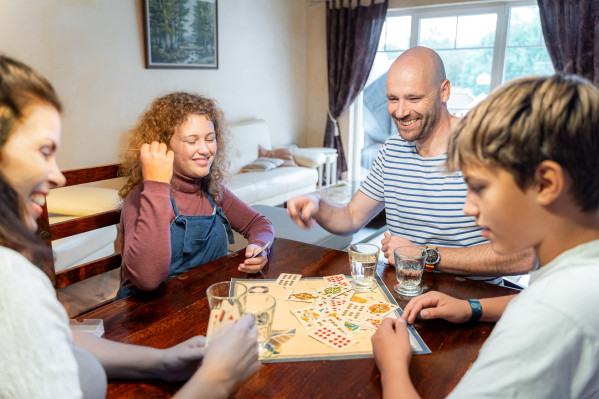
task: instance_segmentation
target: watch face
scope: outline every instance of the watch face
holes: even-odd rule
[[[426,250],[427,252],[426,264],[434,265],[438,263],[439,259],[439,253],[436,249],[432,248],[429,248]]]

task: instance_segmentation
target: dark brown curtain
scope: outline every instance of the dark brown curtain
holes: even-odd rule
[[[541,23],[547,48],[556,72],[581,75],[599,86],[599,0],[538,0]]]
[[[388,0],[378,3],[373,0],[369,5],[361,5],[359,1],[329,0],[327,4],[326,24],[329,104],[324,142],[325,147],[336,148],[338,153],[337,164],[337,177],[340,178],[342,172],[347,171],[347,164],[344,154],[343,145],[340,138],[337,118],[346,112],[366,83],[374,60],[388,5]]]

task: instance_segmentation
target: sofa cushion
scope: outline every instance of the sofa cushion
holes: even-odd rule
[[[259,145],[258,150],[259,157],[264,157],[271,158],[280,159],[284,161],[280,166],[285,167],[290,166],[294,166],[292,167],[298,166],[294,159],[293,152],[293,148],[287,147],[289,148],[279,148],[271,150],[266,149]]]
[[[229,172],[233,174],[238,173],[243,166],[253,161],[259,157],[258,152],[258,145],[261,145],[263,148],[270,149],[271,145],[269,129],[267,124],[264,120],[258,119],[249,120],[233,123],[230,126],[232,146],[229,158],[231,161]]]
[[[274,158],[261,157],[248,164],[243,166],[240,171],[244,173],[249,172],[257,172],[270,170],[282,165],[284,163],[284,159]]]

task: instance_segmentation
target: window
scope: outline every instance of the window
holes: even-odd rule
[[[361,165],[368,170],[378,152],[378,148],[388,136],[397,132],[387,112],[385,92],[386,73],[390,65],[404,50],[419,45],[429,47],[438,52],[445,65],[447,76],[451,83],[451,95],[448,104],[449,111],[456,116],[463,116],[475,105],[483,99],[496,87],[512,79],[531,74],[542,75],[553,74],[554,70],[545,46],[536,2],[526,1],[450,7],[429,7],[395,10],[389,10],[383,29],[374,63],[363,94],[362,124],[364,131],[363,143],[356,143],[356,148],[361,148]]]

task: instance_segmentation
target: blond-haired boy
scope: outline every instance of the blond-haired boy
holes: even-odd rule
[[[477,300],[459,300],[437,292],[430,292],[410,300],[400,320],[386,319],[372,338],[376,362],[381,372],[384,397],[418,397],[408,374],[411,351],[407,336],[406,321],[412,323],[419,313],[423,319],[441,318],[458,323],[476,320],[498,321],[475,362],[449,397],[459,398],[504,397],[539,398],[599,398],[599,266],[599,89],[580,77],[556,75],[549,77],[529,77],[513,81],[494,92],[460,121],[450,142],[448,160],[449,170],[461,169],[468,187],[464,213],[473,215],[498,254],[508,254],[532,246],[538,258],[539,269],[531,273],[530,285],[517,296],[481,299],[482,315],[477,310]]]

